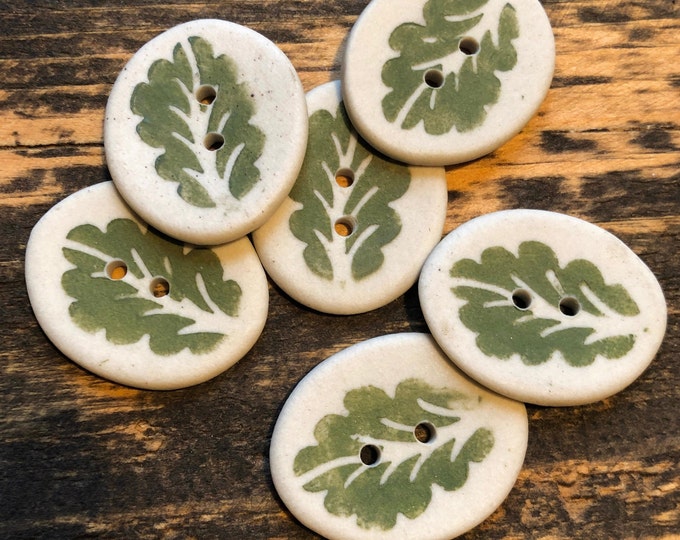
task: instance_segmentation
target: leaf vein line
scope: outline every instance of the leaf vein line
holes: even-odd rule
[[[400,423],[386,418],[380,418],[380,422],[387,427],[400,431],[409,432],[413,432],[413,426],[405,424]]]
[[[340,166],[348,166],[344,162],[347,155],[342,151],[342,147],[338,137],[336,133],[331,133],[331,138],[333,142],[335,149],[336,153],[339,158],[339,162]]]
[[[418,398],[417,401],[418,405],[425,411],[434,415],[447,417],[451,418],[460,419],[457,412],[451,409],[444,407],[438,406],[428,402],[421,398]]]
[[[320,230],[315,228],[313,231],[315,235],[326,251],[327,252],[331,249],[332,241],[327,238]]]
[[[379,191],[377,186],[372,186],[363,196],[357,204],[352,211],[352,215],[356,216],[360,213],[362,209],[375,195]]]
[[[546,277],[552,286],[559,295],[564,296],[565,294],[565,290],[557,275],[554,270],[550,269],[546,271]]]
[[[314,190],[314,194],[321,203],[322,204],[327,215],[330,215],[332,211],[332,207],[329,203],[318,190]]]
[[[209,308],[211,313],[216,313],[217,311],[221,311],[218,306],[214,302],[208,293],[206,285],[202,275],[200,273],[196,273],[195,280],[197,288],[199,291],[203,300]]]
[[[188,125],[191,120],[190,115],[186,113],[176,105],[168,105],[169,110],[176,114],[184,123]],[[183,93],[186,95],[189,93],[188,90],[182,81],[178,79],[176,79]],[[173,135],[178,136],[177,132],[173,132]],[[183,140],[187,140],[185,137]]]
[[[511,292],[502,287],[471,279],[463,278],[454,278],[452,281],[452,288],[472,288],[481,289],[486,291],[495,293],[501,296],[507,297]]]
[[[133,261],[140,269],[144,277],[148,279],[152,278],[153,276],[146,265],[136,249],[132,247],[130,251]]]
[[[242,142],[234,148],[230,155],[225,167],[225,172],[223,176],[227,178],[231,178],[232,172],[235,165],[236,161],[245,147],[245,143]]]
[[[218,125],[217,131],[220,133],[223,131],[229,119],[232,115],[232,111],[226,111],[222,116]],[[219,93],[219,87],[217,84],[215,87],[216,92]]]
[[[416,102],[420,97],[423,92],[428,88],[427,84],[423,82],[416,89],[408,98],[399,112],[397,116],[394,121],[398,126],[403,126],[406,118],[410,112]],[[414,71],[416,68],[414,65]]]
[[[352,259],[356,253],[361,247],[380,227],[376,224],[372,224],[359,233],[359,235],[353,244],[348,254],[349,258]]]
[[[343,456],[321,464],[306,472],[298,475],[301,485],[304,485],[313,480],[335,469],[349,465],[363,465],[358,455],[354,456]]]
[[[355,178],[358,180],[356,181],[360,180],[363,175],[370,164],[373,158],[373,154],[370,154],[364,158],[355,172]]]
[[[603,316],[613,318],[621,315],[610,308],[603,302],[599,298],[585,282],[580,285],[580,290],[582,293],[589,301]]]
[[[91,246],[67,239],[64,244],[64,248],[70,249],[81,252],[104,261],[106,264],[114,260],[114,257],[111,256]],[[101,276],[105,275],[102,271]]]

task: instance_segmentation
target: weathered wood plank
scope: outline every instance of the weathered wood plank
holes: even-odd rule
[[[552,88],[537,117],[522,131],[539,137],[538,130],[558,133],[581,132],[580,139],[588,138],[587,133],[602,131],[647,132],[651,129],[665,132],[659,136],[668,138],[667,150],[677,146],[680,119],[676,105],[680,97],[680,90],[664,82],[630,82],[620,86],[584,85]],[[64,87],[56,90],[27,92],[0,92],[0,99],[5,97],[5,106],[0,108],[0,147],[29,146],[45,146],[59,144],[101,144],[103,136],[104,107],[110,87],[96,86]],[[307,89],[339,77],[339,73],[322,70],[316,72],[300,72],[300,78]]]
[[[306,89],[339,77],[344,39],[367,0],[270,0],[201,2],[130,0],[103,7],[98,0],[0,2],[0,288],[0,536],[9,538],[98,536],[118,538],[317,538],[286,511],[272,486],[267,457],[269,440],[280,407],[299,379],[321,360],[355,342],[390,332],[427,331],[415,288],[385,307],[360,316],[330,317],[300,307],[271,283],[269,319],[259,342],[234,368],[204,385],[173,392],[144,392],[115,385],[87,373],[63,357],[45,338],[32,316],[23,281],[23,252],[32,226],[51,205],[79,188],[109,179],[102,144],[103,113],[109,89],[126,60],[148,39],[177,23],[200,17],[220,17],[249,25],[277,43],[293,62]],[[622,238],[653,269],[666,294],[670,314],[666,340],[650,368],[626,390],[602,402],[582,407],[556,408],[530,407],[530,443],[524,468],[507,501],[486,521],[463,538],[489,538],[676,538],[680,528],[680,422],[676,408],[680,392],[680,159],[680,15],[677,3],[661,0],[545,0],[544,5],[555,31],[558,58],[552,87],[538,114],[519,134],[490,156],[448,169],[449,209],[445,232],[478,215],[498,209],[529,207],[565,212],[595,222]]]

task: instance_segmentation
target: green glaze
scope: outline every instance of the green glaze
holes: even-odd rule
[[[331,251],[341,258],[348,259],[353,279],[360,280],[377,271],[384,262],[382,248],[394,240],[401,231],[401,218],[389,203],[400,198],[409,189],[411,177],[408,167],[390,161],[378,155],[358,137],[352,128],[343,104],[339,104],[335,115],[325,110],[318,110],[310,116],[308,145],[304,162],[298,178],[289,196],[303,206],[290,216],[289,225],[293,235],[305,244],[303,257],[310,270],[324,279],[333,280],[336,275]],[[354,231],[344,238],[334,232],[335,220],[348,217],[354,224]],[[339,187],[334,176],[341,169],[352,170],[355,182],[349,187]]]
[[[485,355],[506,360],[517,353],[526,365],[544,364],[558,350],[569,365],[576,366],[590,365],[598,355],[611,359],[621,358],[629,352],[634,345],[637,333],[645,330],[636,325],[635,318],[639,313],[639,308],[623,285],[606,283],[599,268],[591,262],[583,259],[576,259],[561,267],[553,250],[542,242],[528,241],[520,244],[517,257],[503,247],[489,247],[482,252],[480,263],[468,258],[454,263],[449,273],[454,280],[453,294],[466,302],[459,310],[460,319],[467,328],[478,334],[476,340],[478,347]],[[560,309],[560,302],[566,298],[575,299],[580,307],[577,315],[565,315]],[[519,309],[511,296],[519,290],[532,299],[527,309]]]
[[[452,390],[434,388],[422,380],[410,379],[399,383],[393,398],[379,388],[367,386],[348,391],[344,399],[345,414],[328,414],[317,423],[314,434],[319,444],[303,448],[294,459],[294,471],[297,476],[305,475],[304,489],[311,492],[325,492],[324,506],[331,514],[347,517],[356,515],[358,525],[363,528],[392,529],[400,513],[410,519],[416,518],[426,510],[432,498],[432,487],[435,483],[448,492],[458,489],[468,480],[470,462],[482,462],[494,445],[493,433],[483,427],[459,427],[470,422],[468,415],[478,402]],[[414,435],[414,428],[425,421],[435,428],[436,436],[429,442],[419,442]],[[379,448],[381,458],[376,464],[366,465],[360,459],[361,448],[368,444]]]
[[[197,321],[185,315],[187,301],[207,318],[225,315],[236,318],[242,291],[236,281],[223,279],[223,266],[213,250],[200,248],[187,251],[184,246],[151,230],[145,232],[131,219],[113,219],[104,231],[92,225],[79,225],[68,233],[69,247],[63,247],[63,256],[75,267],[62,274],[62,286],[66,294],[74,299],[69,308],[70,317],[81,329],[92,333],[105,330],[107,340],[114,344],[133,344],[148,336],[150,349],[156,354],[165,356],[175,354],[186,348],[195,353],[208,353],[225,337],[225,333],[192,331],[191,326]],[[155,297],[151,291],[153,280],[161,276],[169,282],[169,294],[161,300]],[[111,279],[107,273],[107,264],[118,261],[126,264],[128,274],[122,279]]]
[[[470,35],[480,25],[487,27],[491,24],[483,10],[489,0],[429,0],[423,7],[424,25],[412,22],[402,24],[393,31],[389,39],[389,46],[399,54],[385,63],[381,78],[390,91],[382,101],[383,114],[389,122],[396,122],[404,129],[411,129],[421,123],[429,135],[441,135],[456,129],[460,132],[467,132],[481,125],[486,117],[488,108],[498,101],[502,88],[496,72],[510,71],[517,63],[517,53],[512,43],[519,35],[519,27],[514,7],[506,3],[497,21],[493,21],[495,32],[487,30],[479,42],[479,52],[467,57],[459,48],[462,39]],[[426,74],[435,69],[442,82],[437,88],[426,83]],[[451,67],[460,65],[459,69]]]
[[[199,207],[214,207],[216,195],[206,187],[206,178],[218,178],[225,181],[232,196],[238,200],[246,195],[260,179],[260,172],[255,163],[262,153],[265,137],[264,133],[250,122],[255,112],[253,96],[245,84],[238,82],[238,70],[234,61],[225,55],[214,56],[211,44],[200,37],[190,37],[187,44],[179,43],[174,47],[172,61],[161,59],[154,62],[148,70],[148,82],[138,83],[133,92],[130,105],[132,112],[142,117],[136,131],[147,145],[165,150],[155,161],[156,172],[164,179],[179,184],[178,193],[187,203]],[[206,149],[206,138],[216,134],[224,136],[224,145],[217,150]],[[216,94],[211,104],[199,103],[200,89],[210,86]]]

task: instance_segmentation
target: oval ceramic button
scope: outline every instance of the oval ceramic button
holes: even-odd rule
[[[246,354],[262,331],[268,311],[268,286],[265,275],[250,241],[246,238],[212,249],[190,247],[170,239],[143,224],[122,201],[111,182],[104,182],[73,194],[50,209],[34,227],[26,247],[26,279],[29,296],[36,318],[48,337],[64,354],[83,367],[115,382],[146,389],[175,389],[203,382],[224,371]]]
[[[219,244],[240,238],[261,225],[277,208],[292,187],[304,157],[307,133],[307,115],[303,88],[293,67],[282,51],[264,37],[254,31],[230,22],[209,19],[189,22],[170,29],[148,42],[129,61],[114,84],[106,108],[104,139],[107,161],[112,178],[125,200],[148,223],[172,237],[194,244]]]
[[[271,471],[275,487],[288,509],[305,525],[328,539],[449,539],[474,527],[492,513],[505,499],[521,470],[527,445],[528,427],[525,405],[491,393],[460,374],[449,362],[428,334],[406,333],[378,337],[345,349],[318,365],[299,383],[282,408],[273,433],[270,452]]]
[[[593,224],[561,214],[534,210],[511,210],[490,214],[474,219],[451,232],[435,249],[424,265],[419,284],[419,294],[424,316],[435,339],[457,365],[480,383],[511,398],[541,405],[577,405],[601,400],[623,389],[639,376],[652,360],[662,341],[666,325],[666,307],[664,297],[656,278],[640,259],[616,237]]]
[[[405,292],[416,280],[423,262],[431,250],[441,238],[446,215],[447,189],[444,168],[407,167],[384,158],[357,136],[346,116],[338,83],[328,83],[308,92],[309,128],[309,145],[300,175],[286,200],[270,220],[253,234],[254,245],[267,272],[284,291],[304,305],[323,312],[339,314],[361,313],[385,305]]]
[[[555,58],[554,40],[550,23],[538,0],[372,0],[355,24],[348,40],[342,73],[344,98],[349,115],[358,132],[373,146],[393,158],[418,165],[448,165],[475,159],[496,149],[522,129],[540,106],[551,84]]]

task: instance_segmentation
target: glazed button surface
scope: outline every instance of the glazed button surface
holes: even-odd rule
[[[534,210],[511,210],[489,214],[472,220],[449,233],[434,250],[424,265],[419,284],[419,294],[424,316],[435,339],[452,360],[469,375],[485,386],[514,399],[546,406],[579,405],[604,399],[623,389],[635,380],[651,362],[663,339],[666,325],[666,305],[659,283],[646,265],[621,241],[600,227],[579,219],[556,213]]]
[[[349,115],[358,132],[377,149],[398,160],[419,165],[448,165],[475,159],[496,149],[521,130],[539,108],[551,84],[555,56],[554,39],[549,20],[538,0],[373,0],[359,17],[349,36],[342,70],[343,94]]]
[[[36,318],[50,340],[67,356],[85,369],[116,382],[145,389],[175,389],[203,382],[224,371],[246,354],[260,335],[266,320],[268,305],[268,286],[265,275],[250,241],[246,238],[212,249],[190,247],[161,235],[141,222],[122,201],[110,181],[82,190],[68,197],[49,210],[34,227],[26,248],[26,280],[29,296]]]
[[[270,454],[271,473],[277,491],[288,509],[306,526],[328,539],[381,539],[448,540],[474,527],[492,513],[505,499],[521,470],[527,445],[528,427],[525,405],[491,393],[463,376],[448,360],[428,334],[406,333],[378,337],[345,349],[316,366],[294,389],[281,411],[273,433]]]
[[[252,30],[230,22],[208,19],[181,24],[152,39],[131,58],[116,80],[107,103],[104,136],[107,163],[116,186],[133,210],[158,230],[183,241],[199,245],[218,244],[238,239],[258,227],[273,213],[292,187],[304,157],[307,133],[307,117],[304,90],[292,65],[282,51],[266,38]]]
[[[441,238],[446,215],[447,189],[444,169],[439,167],[408,167],[383,158],[357,136],[346,116],[338,83],[328,83],[309,92],[307,98],[310,117],[309,142],[305,159],[300,175],[288,197],[270,220],[252,235],[255,247],[267,272],[284,291],[302,304],[322,312],[341,314],[360,313],[383,306],[402,294],[415,283],[425,258]]]

